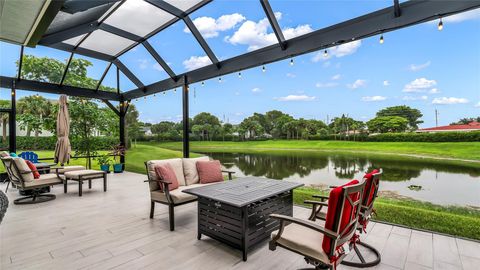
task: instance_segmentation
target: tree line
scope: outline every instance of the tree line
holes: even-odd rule
[[[334,137],[351,136],[355,139],[356,135],[368,133],[380,133],[414,131],[424,121],[421,121],[422,113],[417,109],[403,105],[384,108],[376,113],[376,117],[366,122],[354,119],[345,115],[334,117],[328,124],[320,120],[299,118],[297,119],[290,115],[278,110],[274,110],[263,113],[256,113],[242,120],[239,124],[235,125],[228,123],[223,123],[219,118],[212,114],[207,112],[203,112],[198,114],[189,121],[191,134],[195,138],[202,140],[223,140],[235,137],[241,140],[245,140],[261,138],[286,139],[307,139],[316,135],[324,136],[333,135]],[[147,124],[150,128],[152,133],[164,140],[174,140],[182,137],[182,123],[177,123],[170,121],[163,121],[156,124]]]

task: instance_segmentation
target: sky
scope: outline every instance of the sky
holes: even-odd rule
[[[438,113],[439,125],[446,125],[461,118],[480,116],[480,9],[468,12],[443,18],[444,27],[442,31],[437,30],[438,20],[384,34],[384,43],[380,45],[378,36],[356,41],[329,49],[327,57],[321,51],[295,57],[291,66],[291,59],[266,65],[264,73],[260,67],[242,71],[240,78],[237,73],[206,81],[202,87],[201,83],[190,85],[190,116],[206,111],[218,116],[222,121],[235,124],[256,112],[263,113],[274,109],[283,111],[297,118],[326,120],[344,114],[359,120],[366,121],[374,117],[377,111],[388,106],[407,105],[420,110],[424,114],[422,127],[435,126],[435,109]],[[220,1],[216,0],[190,15],[216,56],[222,60],[273,44],[276,39],[259,2],[254,0],[232,1]],[[391,5],[391,1],[337,1],[293,1],[271,0],[271,5],[286,38],[290,39]],[[209,64],[208,58],[183,23],[179,22],[150,38],[149,42],[177,74]],[[140,119],[146,122],[177,121],[181,119],[181,92],[174,90],[133,101],[140,112]],[[132,50],[121,56],[120,60],[146,85],[169,77],[141,45]],[[0,42],[0,74],[13,77],[16,72],[15,63],[19,54],[19,46]],[[49,56],[66,62],[70,54],[66,52],[39,46],[35,48],[26,48],[24,53],[39,56]],[[108,63],[87,57],[75,55],[93,62],[93,66],[88,69],[88,76],[99,79]],[[125,92],[136,87],[122,74],[120,89]],[[115,87],[115,71],[112,68],[102,84]],[[0,98],[6,98],[10,95],[6,89],[1,89]],[[19,91],[18,97],[32,94],[26,91]],[[58,98],[54,95],[44,95],[49,98]]]

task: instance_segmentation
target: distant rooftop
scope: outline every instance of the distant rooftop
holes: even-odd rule
[[[480,130],[480,123],[476,121],[473,121],[467,124],[452,125],[435,127],[430,128],[420,129],[416,132],[431,132],[450,131],[473,131]]]

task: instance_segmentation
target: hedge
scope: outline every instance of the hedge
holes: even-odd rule
[[[53,136],[45,137],[36,137],[16,136],[17,149],[22,150],[54,150],[56,145],[57,137]],[[109,150],[115,145],[119,143],[119,139],[111,137],[94,137],[92,145],[95,145],[96,150]],[[71,137],[71,142],[72,150],[75,151],[77,139]],[[0,147],[4,148],[8,148],[8,137],[5,143],[0,141]]]
[[[480,131],[473,131],[471,132],[449,132],[427,133],[387,133],[369,136],[367,141],[380,142],[480,142]]]

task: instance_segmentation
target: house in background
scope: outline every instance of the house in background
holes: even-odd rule
[[[474,121],[471,122],[467,124],[459,124],[444,126],[420,129],[415,132],[421,133],[425,133],[425,132],[429,133],[442,132],[463,132],[476,131],[480,131],[480,122]]]

